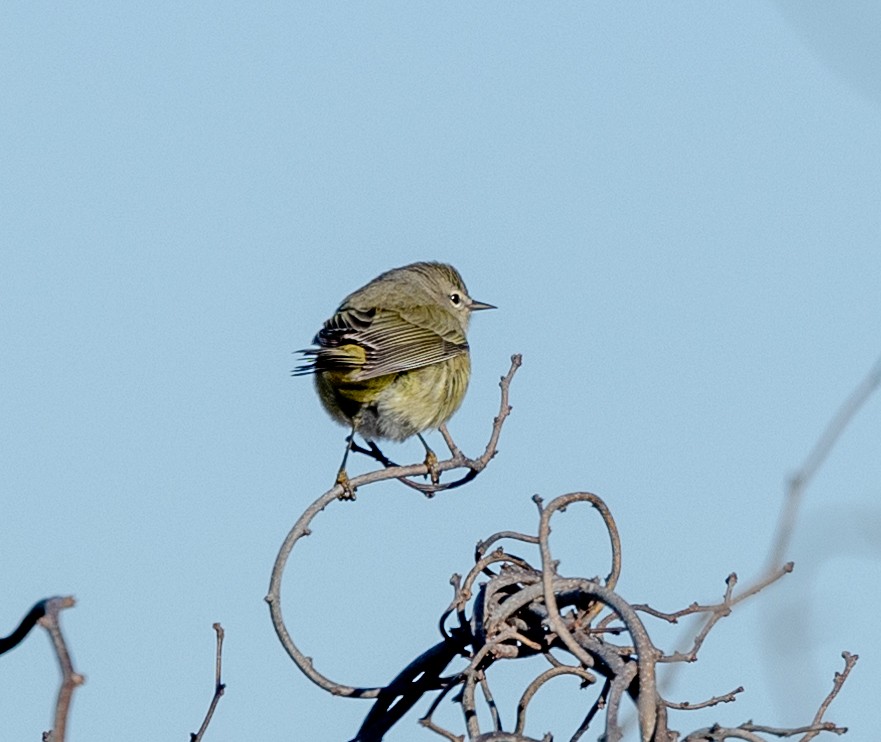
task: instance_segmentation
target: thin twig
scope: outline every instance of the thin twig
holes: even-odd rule
[[[224,636],[224,631],[220,623],[214,623],[213,628],[216,633],[215,687],[215,691],[204,719],[197,733],[191,733],[190,738],[190,742],[200,742],[213,716],[220,699],[224,694],[226,685],[221,681],[222,659],[222,648]]]
[[[736,696],[744,691],[744,687],[740,686],[730,692],[719,696],[715,696],[705,701],[695,703],[686,701],[682,702],[673,702],[664,700],[664,704],[669,708],[679,710],[696,710],[710,707],[719,704],[732,702],[736,701]]]
[[[794,566],[791,561],[753,584],[735,596],[734,589],[737,579],[736,574],[732,573],[726,580],[726,590],[722,602],[711,605],[702,605],[695,603],[680,611],[670,614],[665,614],[650,609],[646,606],[633,607],[638,610],[643,610],[655,616],[675,623],[677,619],[689,614],[704,613],[710,614],[694,637],[691,649],[685,652],[677,651],[658,659],[662,662],[694,662],[705,639],[717,622],[730,614],[733,607],[754,595],[792,571]]]
[[[446,695],[456,686],[450,684],[441,690],[429,707],[424,716],[419,719],[419,723],[426,728],[444,737],[452,742],[464,742],[464,737],[452,733],[436,724],[431,717]]]
[[[655,662],[660,653],[655,648],[635,611],[612,590],[587,580],[578,580],[583,589],[614,610],[625,624],[637,647],[637,654],[639,691],[637,705],[642,741],[649,742],[655,731],[658,696],[655,683]],[[554,586],[555,564],[551,556],[549,544],[550,519],[555,511],[565,507],[576,499],[584,499],[593,502],[591,498],[600,499],[590,493],[576,493],[556,498],[541,510],[539,531],[544,599],[548,612],[548,625],[560,638],[572,654],[588,667],[592,663],[585,651],[564,624],[559,612]],[[615,679],[610,699],[610,709],[618,689]],[[534,498],[540,507],[540,498]],[[632,671],[636,675],[636,665]],[[615,570],[613,557],[613,575]]]
[[[814,717],[812,724],[817,725],[821,724],[824,716],[830,705],[837,696],[859,658],[859,656],[846,651],[841,653],[846,665],[841,673],[836,672],[834,676],[833,688],[823,701]],[[808,742],[816,736],[819,732],[809,732],[802,738],[801,742]],[[840,732],[836,729],[828,731],[836,731],[836,733],[842,733],[847,730],[845,728]]]
[[[481,559],[488,550],[491,545],[497,541],[505,539],[517,540],[525,543],[537,545],[539,541],[538,537],[513,531],[500,531],[477,543],[475,549],[475,561]]]
[[[753,742],[766,742],[760,734],[784,738],[802,735],[800,742],[808,742],[824,731],[839,735],[847,733],[847,728],[838,726],[831,722],[822,721],[829,706],[838,694],[858,659],[858,655],[842,652],[845,663],[844,669],[841,673],[835,672],[833,688],[820,705],[811,723],[807,726],[784,728],[774,727],[747,722],[736,727],[724,727],[717,725],[697,730],[688,735],[682,742],[702,742],[708,740],[723,740],[731,738],[749,740]],[[690,708],[699,708],[695,705]]]
[[[373,443],[368,450],[352,443],[352,449],[378,461],[386,467],[386,471],[396,472],[393,476],[406,485],[430,497],[438,493],[458,488],[473,480],[489,463],[495,457],[501,429],[512,408],[509,404],[509,387],[514,375],[522,363],[522,355],[516,354],[511,357],[511,365],[507,374],[500,379],[501,401],[499,415],[494,419],[490,438],[482,455],[473,459],[464,455],[454,442],[444,423],[439,429],[451,453],[451,458],[429,467],[427,463],[404,467],[395,466]],[[413,480],[413,476],[436,476],[445,471],[464,468],[469,470],[460,479],[447,483],[432,482],[426,483]],[[351,490],[343,494],[346,498],[350,498],[360,477],[349,482]]]

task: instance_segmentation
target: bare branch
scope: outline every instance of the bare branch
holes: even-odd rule
[[[829,455],[847,427],[867,401],[881,384],[881,357],[879,357],[870,370],[847,397],[830,421],[788,485],[775,536],[771,543],[768,560],[764,573],[760,574],[751,587],[738,597],[737,602],[749,597],[781,577],[781,571],[792,571],[792,562],[780,566],[789,548],[805,490]],[[704,635],[711,627],[703,626],[698,635]],[[708,621],[718,621],[719,617],[712,613]],[[666,681],[672,680],[672,675],[668,675]],[[651,610],[644,606],[640,610]],[[693,647],[689,655],[697,650]]]
[[[773,541],[767,569],[772,571],[784,558],[788,550],[804,491],[827,458],[844,431],[858,412],[881,384],[881,357],[879,357],[869,371],[847,398],[828,424],[797,472],[790,480],[783,509],[778,524],[777,533]]]
[[[736,727],[724,727],[717,725],[695,731],[688,735],[683,742],[698,742],[731,739],[744,739],[753,742],[765,742],[765,738],[758,735],[769,735],[782,738],[804,735],[800,742],[808,742],[823,732],[841,735],[847,732],[847,728],[837,726],[831,722],[822,721],[829,706],[838,694],[859,657],[843,651],[842,656],[845,661],[845,667],[842,673],[835,672],[833,688],[820,705],[810,725],[800,727],[782,728],[754,724],[753,722],[747,722]]]
[[[736,574],[732,573],[726,580],[726,590],[722,602],[710,605],[702,605],[695,603],[677,612],[666,614],[651,609],[647,606],[634,606],[635,610],[640,610],[673,623],[683,616],[701,613],[710,614],[695,636],[691,649],[685,652],[677,651],[659,658],[659,662],[692,662],[697,659],[697,655],[706,637],[718,621],[729,615],[734,606],[756,594],[769,585],[791,572],[794,566],[791,561],[766,576],[735,596]]]
[[[48,632],[62,672],[62,680],[59,690],[56,704],[53,729],[43,736],[49,742],[64,742],[66,734],[66,726],[74,689],[85,682],[85,678],[74,670],[68,649],[60,627],[60,611],[75,606],[75,599],[71,596],[49,598],[45,601],[44,614],[39,618],[39,622]]]

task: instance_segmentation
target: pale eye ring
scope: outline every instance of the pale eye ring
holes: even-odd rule
[[[462,297],[460,293],[456,292],[452,292],[449,296],[451,303],[455,306],[459,306],[462,302]]]

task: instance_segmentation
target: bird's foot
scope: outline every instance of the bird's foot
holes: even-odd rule
[[[349,478],[344,468],[340,468],[334,484],[342,486],[342,492],[339,494],[338,499],[343,500],[356,500],[356,488],[352,486]]]
[[[426,454],[425,462],[432,484],[439,485],[440,475],[438,467],[438,459],[435,453],[431,449],[427,449]]]

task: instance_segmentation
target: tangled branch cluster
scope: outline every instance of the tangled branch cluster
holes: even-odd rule
[[[748,723],[732,728],[714,726],[693,731],[684,736],[668,727],[669,710],[692,710],[732,701],[742,688],[696,703],[670,701],[662,697],[655,674],[660,663],[692,662],[713,625],[731,612],[733,606],[792,570],[788,563],[773,576],[735,596],[736,576],[729,576],[722,601],[709,605],[694,604],[671,614],[629,603],[614,590],[621,568],[621,548],[613,518],[602,500],[592,493],[573,493],[556,498],[545,507],[539,497],[534,498],[540,513],[538,536],[507,531],[494,534],[477,545],[474,565],[466,576],[453,575],[454,598],[440,620],[442,640],[414,660],[386,687],[379,689],[373,706],[352,742],[378,741],[422,697],[435,694],[420,723],[447,740],[462,742],[466,738],[440,726],[432,717],[442,700],[456,690],[454,700],[461,708],[468,741],[477,742],[538,742],[525,734],[527,711],[538,691],[552,679],[565,675],[578,677],[583,687],[596,687],[580,725],[569,737],[573,742],[582,739],[589,729],[600,728],[605,742],[623,739],[622,710],[628,700],[636,707],[643,742],[691,742],[732,738],[761,741],[770,736],[804,735],[807,740],[823,731],[841,734],[846,730],[822,719],[857,658],[845,653],[845,670],[836,676],[834,687],[808,726],[782,729]],[[610,574],[603,580],[560,576],[550,551],[551,515],[581,501],[590,504],[601,514],[613,548]],[[537,656],[544,658],[548,666],[530,681],[518,702],[513,730],[505,731],[490,688],[490,668],[498,662]],[[694,613],[708,616],[688,652],[665,653],[654,645],[642,618],[646,616],[672,622]],[[538,545],[541,562],[536,566],[500,547],[488,550],[502,540]],[[478,705],[485,702],[494,728],[481,730]],[[445,674],[456,657],[464,657],[468,665],[462,670]],[[541,742],[553,739],[549,733]]]

